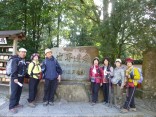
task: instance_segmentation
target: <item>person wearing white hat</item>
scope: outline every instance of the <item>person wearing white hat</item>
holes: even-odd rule
[[[43,60],[41,68],[42,68],[42,73],[45,75],[43,75],[44,77],[43,78],[45,82],[44,89],[44,95],[43,102],[43,106],[47,106],[48,104],[52,106],[53,104],[54,106],[54,94],[55,94],[58,82],[62,81],[61,80],[62,69],[61,68],[58,62],[54,57],[52,54],[52,53],[51,49],[47,48],[45,51],[45,60]]]
[[[45,56],[48,52],[52,53],[52,50],[48,48],[45,50]]]
[[[23,81],[24,83],[24,77],[26,73],[26,66],[27,68],[25,60],[27,50],[24,48],[20,48],[18,51],[18,55],[14,55],[10,58],[8,63],[6,63],[11,65],[6,65],[10,67],[8,67],[8,71],[10,71],[10,74],[9,74],[11,81],[10,80],[11,84],[11,93],[9,105],[9,111],[12,113],[16,113],[18,112],[17,108],[23,107],[23,105],[19,104],[20,97],[22,92],[22,87]],[[20,83],[21,85],[19,85]]]
[[[116,59],[115,62],[116,69],[115,67],[114,72],[114,76],[111,81],[113,85],[113,97],[114,103],[117,108],[121,108],[123,104],[122,90],[124,86],[125,82],[125,80],[124,69],[121,67],[122,63],[121,59]]]

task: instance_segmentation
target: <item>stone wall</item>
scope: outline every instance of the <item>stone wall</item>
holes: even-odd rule
[[[143,98],[155,98],[156,100],[156,48],[151,48],[153,49],[150,49],[145,52],[144,51],[143,58],[143,67],[142,65],[144,78],[143,87]]]

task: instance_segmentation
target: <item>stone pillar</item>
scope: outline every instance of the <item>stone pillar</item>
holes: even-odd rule
[[[156,98],[156,48],[151,48],[153,49],[150,49],[143,53],[143,67],[142,65],[143,69],[144,80],[143,85],[143,98]]]
[[[54,56],[58,61],[60,65],[63,70],[62,78],[62,82],[58,85],[57,91],[56,93],[57,99],[63,99],[68,101],[72,101],[76,102],[77,101],[84,102],[88,102],[90,99],[91,92],[90,91],[90,82],[88,81],[89,75],[89,70],[92,63],[94,57],[98,56],[98,50],[96,47],[92,47],[88,46],[90,47],[75,47],[57,48],[52,48],[52,51]],[[39,101],[43,99],[43,93],[44,87],[43,89],[44,83],[42,82],[40,82],[38,92],[37,100],[39,100]],[[100,97],[99,99],[100,101],[103,100],[103,96],[98,96]]]

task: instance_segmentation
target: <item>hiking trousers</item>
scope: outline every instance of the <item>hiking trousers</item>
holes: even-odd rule
[[[30,78],[29,83],[29,95],[28,102],[30,103],[35,100],[37,92],[37,88],[39,83],[39,79],[34,78]]]
[[[47,102],[46,101],[50,102],[54,102],[54,95],[56,91],[58,82],[56,77],[54,80],[51,80],[45,79],[44,90],[44,95],[43,102]]]
[[[109,93],[109,83],[103,83],[103,88],[102,86],[103,90],[102,88],[103,92],[104,102],[108,103]]]
[[[128,87],[127,90],[127,94],[126,101],[123,107],[124,109],[135,108],[135,103],[134,99],[135,91],[135,87]]]
[[[96,103],[98,100],[98,94],[100,86],[100,83],[92,82],[91,81],[91,85],[92,97],[92,102]]]
[[[19,103],[20,98],[22,91],[22,87],[20,87],[16,82],[15,84],[14,79],[11,78],[11,82],[10,80],[11,84],[11,92],[9,104],[9,109],[11,109],[15,108],[15,105],[16,107]],[[23,85],[24,77],[18,77],[18,82],[22,83]]]

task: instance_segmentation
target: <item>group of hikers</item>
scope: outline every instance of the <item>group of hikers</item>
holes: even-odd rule
[[[134,100],[134,96],[136,89],[137,86],[141,77],[141,72],[138,70],[140,69],[133,66],[134,62],[135,61],[131,58],[126,58],[125,63],[126,61],[126,68],[122,67],[122,63],[121,59],[116,59],[115,62],[115,68],[114,68],[110,65],[110,61],[108,57],[104,58],[102,67],[100,67],[99,62],[99,58],[97,57],[96,56],[93,60],[93,66],[90,67],[89,75],[89,79],[91,82],[92,101],[91,105],[95,105],[98,100],[98,93],[101,85],[102,87],[103,94],[104,96],[104,100],[103,104],[106,105],[111,106],[112,103],[114,103],[115,107],[117,107],[123,113],[125,113],[129,111],[136,111],[135,103]],[[123,90],[126,89],[126,100],[127,101],[123,102]]]
[[[28,106],[32,107],[36,107],[35,99],[37,94],[37,88],[40,81],[40,79],[42,79],[44,83],[44,89],[43,106],[51,105],[52,107],[54,104],[54,95],[57,88],[58,82],[62,81],[61,80],[62,71],[61,67],[58,62],[54,57],[52,54],[52,50],[48,48],[46,49],[45,50],[45,58],[40,65],[40,62],[39,64],[40,55],[37,53],[32,54],[31,59],[31,61],[28,66],[25,61],[25,59],[27,51],[25,48],[20,48],[17,55],[12,56],[9,60],[7,67],[7,71],[11,72],[10,73],[6,73],[10,76],[11,80],[10,79],[11,85],[11,92],[9,104],[9,111],[12,113],[17,113],[19,108],[23,107],[23,105],[19,104],[20,98],[22,91],[22,84],[23,84],[26,73],[28,73],[29,77],[29,95],[27,100],[28,102]],[[93,64],[90,68],[89,73],[89,80],[91,83],[91,92],[92,97],[91,104],[92,106],[96,104],[98,101],[98,93],[101,86],[102,86],[102,90],[104,95],[104,104],[107,105],[113,102],[115,106],[121,109],[121,112],[128,112],[129,110],[136,111],[136,109],[134,99],[135,88],[137,85],[138,81],[140,78],[140,74],[138,69],[134,67],[133,66],[133,59],[131,58],[127,58],[126,61],[127,68],[123,70],[121,59],[116,59],[115,64],[116,67],[114,68],[110,65],[110,61],[109,58],[104,58],[102,68],[99,64],[99,59],[100,58],[96,57],[93,60]],[[124,104],[123,105],[122,97],[123,99],[122,93],[125,86],[127,91],[126,100]],[[113,92],[113,96],[109,95]],[[112,96],[113,98],[111,101]]]
[[[7,63],[11,65],[7,65],[8,68],[6,69],[10,69],[11,86],[11,93],[9,105],[9,109],[11,113],[16,113],[19,111],[16,109],[23,107],[23,105],[19,104],[20,97],[22,92],[22,86],[18,84],[23,84],[26,73],[28,73],[29,77],[29,95],[27,101],[28,99],[28,106],[33,107],[34,109],[35,105],[36,107],[35,100],[37,93],[37,88],[41,77],[44,77],[43,82],[44,80],[44,89],[43,106],[52,105],[54,105],[54,95],[57,87],[57,83],[61,81],[61,78],[62,70],[57,60],[52,56],[52,52],[51,49],[46,49],[45,52],[45,58],[41,64],[39,62],[40,57],[38,53],[36,53],[32,54],[31,59],[31,63],[30,61],[29,65],[26,64],[25,59],[27,51],[25,48],[20,48],[17,55],[12,56],[9,61],[12,61]],[[41,75],[41,73],[43,74],[45,75]]]

